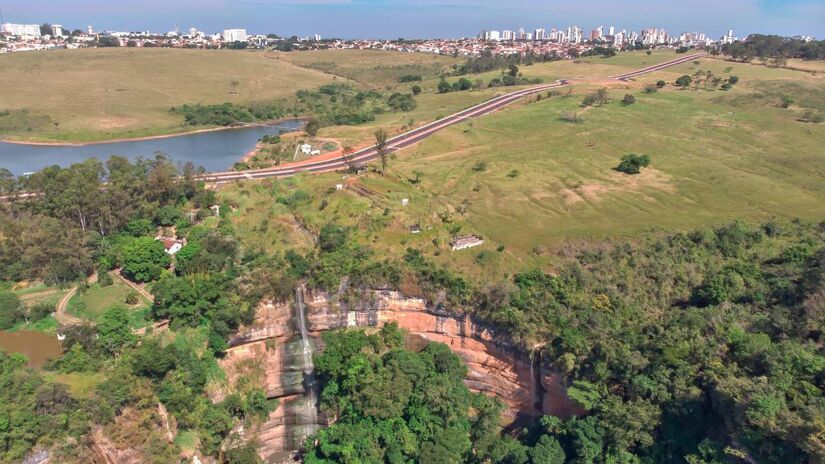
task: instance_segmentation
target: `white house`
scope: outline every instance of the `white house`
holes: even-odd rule
[[[162,242],[165,248],[165,252],[170,255],[174,255],[186,244],[183,241],[170,238],[161,237],[159,240]]]
[[[405,198],[401,200],[401,202],[402,206],[406,206],[405,207],[409,205],[409,199]]]
[[[312,152],[312,147],[310,144],[304,143],[299,146],[300,151],[305,155],[310,155]]]

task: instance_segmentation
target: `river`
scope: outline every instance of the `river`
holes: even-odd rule
[[[62,347],[56,336],[34,331],[19,330],[17,331],[0,331],[0,350],[7,352],[15,352],[23,354],[27,356],[32,367],[42,367],[47,360],[58,357],[62,352]]]
[[[192,162],[196,167],[203,167],[209,172],[224,171],[229,169],[256,146],[258,140],[265,135],[277,134],[279,130],[286,132],[297,130],[303,126],[303,120],[292,119],[282,121],[272,126],[253,126],[224,130],[184,134],[154,139],[123,141],[81,145],[34,145],[0,142],[0,168],[6,168],[16,175],[38,171],[53,164],[63,167],[94,157],[104,161],[113,155],[123,156],[133,160],[139,157],[152,158],[156,152],[163,152],[171,159],[178,163]]]

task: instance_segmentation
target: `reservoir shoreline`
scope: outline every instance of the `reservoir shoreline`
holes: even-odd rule
[[[137,137],[124,137],[109,139],[86,142],[59,142],[31,141],[17,140],[0,137],[0,143],[5,143],[17,145],[28,146],[59,147],[79,147],[110,144],[147,141],[195,135],[199,134],[248,129],[254,127],[275,127],[282,123],[290,121],[305,121],[309,119],[305,117],[298,117],[294,118],[283,118],[267,122],[255,123],[247,123],[229,126],[224,126],[184,131],[167,134],[163,134]]]

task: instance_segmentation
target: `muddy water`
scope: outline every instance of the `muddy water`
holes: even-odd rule
[[[23,354],[29,358],[29,364],[33,367],[41,367],[48,360],[58,357],[62,352],[62,348],[60,343],[55,336],[33,331],[20,330],[15,332],[0,331],[0,350],[7,352],[15,352]]]

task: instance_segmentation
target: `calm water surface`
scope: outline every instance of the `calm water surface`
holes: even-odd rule
[[[105,161],[112,155],[119,155],[133,160],[139,157],[152,158],[156,152],[163,152],[172,160],[181,164],[190,161],[197,167],[202,167],[211,172],[228,170],[246,154],[254,148],[261,137],[276,134],[280,131],[293,131],[301,128],[305,122],[301,120],[285,120],[276,125],[247,127],[238,129],[189,134],[157,139],[106,143],[77,146],[23,145],[4,142],[0,142],[0,168],[6,168],[16,175],[37,171],[52,165],[64,167],[80,162],[92,157]]]
[[[41,332],[22,330],[12,332],[4,331],[0,331],[0,350],[8,352],[15,352],[23,354],[28,357],[30,365],[34,367],[41,367],[48,360],[58,357],[62,352],[62,347],[55,335],[49,335]]]

